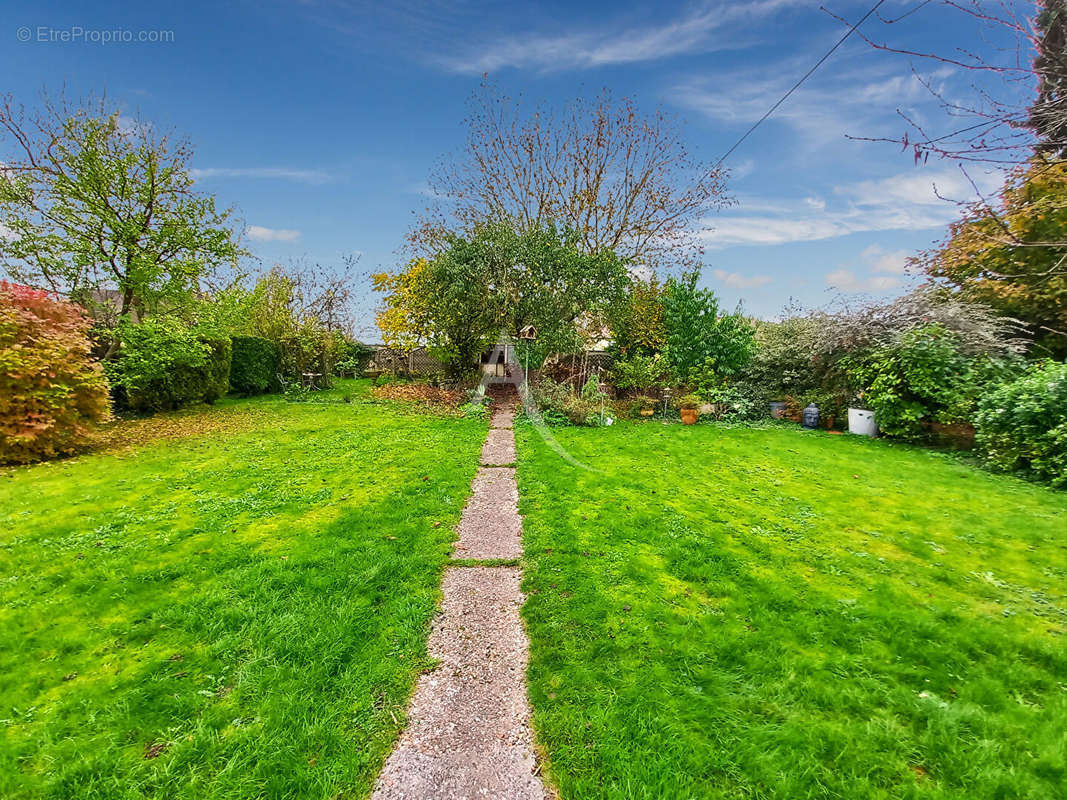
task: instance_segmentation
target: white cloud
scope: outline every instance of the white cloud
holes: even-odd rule
[[[835,57],[835,68],[822,70],[778,107],[762,127],[759,135],[766,138],[769,130],[775,132],[778,141],[768,147],[777,148],[776,158],[791,153],[806,157],[817,151],[836,162],[840,160],[840,147],[847,144],[859,149],[862,145],[847,140],[847,135],[895,138],[903,133],[905,124],[896,112],[903,109],[911,118],[923,120],[923,110],[937,104],[922,81],[927,81],[936,90],[945,90],[947,76],[937,69],[916,75],[898,62],[886,63],[850,62],[846,53]],[[695,77],[680,81],[668,94],[672,102],[703,115],[719,125],[726,125],[740,132],[763,116],[789,89],[792,76],[808,68],[818,54],[813,51],[753,68],[712,77]]]
[[[970,184],[962,174],[949,168],[918,168],[912,171],[879,179],[840,184],[833,188],[834,204],[820,198],[809,197],[791,206],[741,206],[741,214],[729,211],[716,218],[705,220],[710,229],[702,235],[707,247],[714,249],[738,245],[773,245],[799,241],[817,241],[862,232],[898,230],[927,230],[943,227],[958,217],[960,207],[942,197],[968,199],[974,194]],[[1001,180],[995,175],[983,175],[978,182],[984,192]],[[892,272],[892,259],[887,259],[881,271]],[[746,210],[757,210],[763,213],[742,213]]]
[[[731,288],[743,289],[758,288],[766,285],[772,283],[773,279],[769,276],[763,275],[747,276],[737,272],[730,272],[720,269],[713,270],[713,276],[727,286]]]
[[[740,180],[752,174],[755,170],[757,165],[755,159],[746,159],[735,165],[730,168],[730,178],[734,180]]]
[[[903,285],[901,279],[888,276],[858,277],[852,270],[842,269],[826,273],[825,282],[829,287],[846,292],[881,291],[887,291],[898,288]]]
[[[252,168],[195,168],[190,170],[190,174],[194,179],[227,178],[248,178],[289,180],[314,184],[327,182],[332,178],[327,172],[320,170],[301,169],[281,167],[256,167]]]
[[[875,272],[902,275],[907,271],[908,259],[912,254],[905,250],[888,251],[878,245],[871,245],[862,252],[860,257],[866,263],[870,264]]]
[[[441,65],[453,72],[475,75],[508,67],[555,71],[651,61],[682,54],[735,48],[752,39],[751,35],[743,39],[736,27],[790,6],[806,5],[805,0],[749,0],[738,2],[706,2],[685,16],[659,25],[647,24],[620,30],[601,25],[591,29],[544,35],[509,36],[487,44],[482,43],[463,54],[440,59]]]
[[[263,242],[293,242],[300,238],[301,233],[297,230],[287,229],[274,229],[256,225],[252,225],[247,228],[247,234],[251,240]]]

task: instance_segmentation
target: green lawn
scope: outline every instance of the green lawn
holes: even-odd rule
[[[1067,794],[1067,495],[977,470],[949,457],[879,441],[785,429],[666,426],[653,422],[553,431],[564,448],[595,470],[578,469],[563,461],[527,423],[518,426],[521,509],[525,516],[526,619],[532,642],[530,677],[536,730],[563,798],[1005,798],[1055,799]]]
[[[225,402],[220,407],[158,420],[185,435],[135,448],[0,472],[0,798],[327,798],[365,796],[404,719],[406,702],[418,670],[426,666],[425,641],[443,566],[477,463],[485,422],[417,415],[366,402],[366,384],[351,382],[311,403],[289,404],[278,398]],[[353,390],[356,403],[341,402]]]

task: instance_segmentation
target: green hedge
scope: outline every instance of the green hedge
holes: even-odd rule
[[[229,338],[203,339],[179,320],[162,317],[150,318],[137,325],[123,323],[116,331],[120,344],[117,358],[104,365],[115,391],[116,404],[140,412],[171,410],[202,402],[213,403],[228,390],[232,350]]]
[[[230,381],[230,373],[232,366],[232,343],[230,338],[205,340],[205,344],[210,348],[207,358],[203,396],[203,401],[212,404],[228,393]]]
[[[280,364],[280,351],[276,344],[264,338],[252,336],[237,336],[232,339],[232,364],[229,378],[230,386],[234,392],[248,396],[279,390],[277,377]]]
[[[173,364],[171,372],[167,375],[147,381],[137,387],[128,387],[126,393],[127,403],[132,410],[142,412],[173,410],[202,402],[212,404],[226,393],[229,383],[231,348],[229,339],[201,341],[205,348],[204,357],[194,362],[181,362]]]

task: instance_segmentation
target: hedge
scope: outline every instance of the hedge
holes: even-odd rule
[[[203,339],[180,321],[163,317],[152,317],[139,324],[123,324],[116,331],[120,344],[118,358],[105,365],[116,391],[116,403],[138,412],[171,410],[202,402],[213,403],[228,391],[232,351],[229,338]]]
[[[280,351],[276,344],[264,338],[252,336],[237,336],[232,339],[232,361],[229,380],[231,389],[238,394],[248,396],[279,390],[278,377],[280,362]]]

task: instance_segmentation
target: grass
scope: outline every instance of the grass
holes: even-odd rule
[[[310,403],[292,404],[275,397],[226,402],[217,407],[157,419],[163,440],[153,442],[146,420],[119,424],[135,443],[115,449],[122,435],[109,434],[110,452],[0,472],[0,798],[321,798],[365,796],[404,721],[406,702],[418,671],[428,665],[424,642],[438,595],[440,577],[485,435],[485,422],[412,414],[394,406],[369,404],[366,382],[350,382]]]
[[[528,424],[518,425],[520,508],[525,517],[525,618],[531,639],[530,689],[537,735],[563,798],[1028,798],[1048,800],[1067,794],[1067,495],[970,468],[954,458],[883,442],[782,428],[763,429],[623,423],[609,428],[554,430],[559,442],[592,471],[566,464]]]

